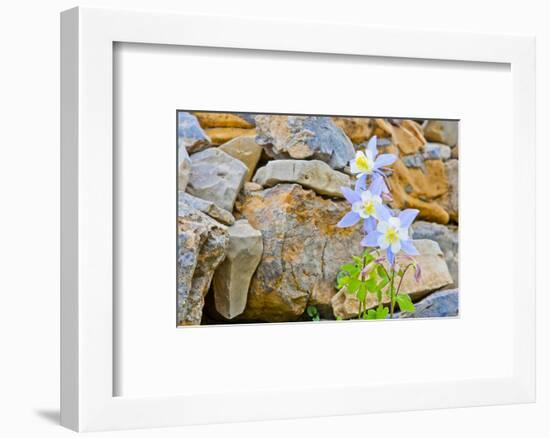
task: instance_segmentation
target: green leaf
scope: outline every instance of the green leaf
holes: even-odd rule
[[[362,302],[365,300],[367,291],[365,283],[364,283],[360,285],[360,286],[357,293],[357,297],[360,302]]]
[[[362,257],[356,256],[352,256],[353,259],[357,265],[362,266],[363,262],[363,261]]]
[[[356,265],[352,263],[351,263],[341,266],[340,269],[341,271],[345,271],[349,273],[353,272],[356,268]]]
[[[308,315],[309,316],[313,318],[314,316],[318,315],[318,311],[316,307],[311,305],[307,307],[306,311]]]
[[[380,304],[377,308],[376,311],[376,318],[379,319],[386,319],[387,316],[389,312],[389,309],[385,307]]]
[[[356,293],[362,283],[361,281],[355,278],[350,278],[350,279],[347,285],[347,289],[348,293]]]
[[[395,297],[401,311],[412,312],[416,309],[409,295],[407,294],[399,294]]]
[[[377,319],[377,314],[376,310],[372,309],[369,309],[365,317],[364,315],[364,319],[371,320]]]
[[[366,289],[370,292],[375,293],[377,290],[378,289],[376,280],[374,279],[369,279],[364,283],[366,287]]]

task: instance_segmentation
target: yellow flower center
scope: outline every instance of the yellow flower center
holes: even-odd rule
[[[368,201],[363,204],[364,213],[369,216],[373,216],[375,212],[375,207],[373,202],[372,201]]]
[[[356,160],[356,164],[357,168],[364,172],[370,172],[372,169],[372,165],[371,161],[367,159],[367,157],[363,155],[359,155]]]
[[[392,244],[398,241],[399,238],[397,230],[394,228],[388,228],[386,231],[385,236],[387,241],[391,244]]]

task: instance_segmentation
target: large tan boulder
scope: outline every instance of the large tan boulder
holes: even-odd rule
[[[247,218],[251,226],[261,231],[263,240],[263,256],[251,281],[245,312],[237,318],[252,321],[270,321],[277,322],[297,320],[303,313],[312,294],[326,301],[335,291],[335,280],[340,266],[349,262],[352,256],[363,252],[360,242],[363,233],[360,226],[342,229],[334,226],[349,210],[349,202],[322,198],[296,184],[279,184],[271,188],[240,195],[235,207],[237,217]]]

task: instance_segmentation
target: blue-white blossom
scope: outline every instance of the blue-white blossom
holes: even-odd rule
[[[401,251],[409,255],[417,255],[419,254],[410,237],[409,227],[417,216],[419,211],[415,209],[407,209],[402,211],[398,216],[393,216],[386,210],[380,210],[379,221],[375,230],[370,231],[361,242],[362,246],[372,247],[376,247],[386,251],[387,258],[392,266],[395,261],[395,256]]]
[[[364,220],[364,230],[367,232],[373,231],[376,226],[376,221],[380,215],[386,216],[389,212],[386,206],[383,204],[381,195],[385,185],[383,178],[375,178],[372,182],[368,189],[364,190],[360,188],[359,184],[356,184],[355,190],[345,187],[341,188],[342,192],[352,207],[352,210],[345,215],[338,223],[337,226],[342,228],[352,226],[356,224],[362,219]]]
[[[373,136],[368,142],[365,151],[357,151],[354,159],[350,161],[350,168],[352,173],[356,175],[360,186],[364,186],[368,175],[374,178],[384,175],[383,170],[384,167],[389,166],[395,162],[397,158],[396,155],[388,153],[378,155],[377,142],[377,137]],[[387,192],[387,188],[384,184],[384,192]]]

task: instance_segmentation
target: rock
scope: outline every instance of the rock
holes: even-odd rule
[[[220,224],[203,213],[191,207],[183,205],[178,211],[178,238],[177,261],[177,325],[197,325],[201,322],[205,296],[209,289],[214,272],[225,256],[225,251],[229,240],[226,226]]]
[[[186,188],[189,180],[191,169],[191,161],[188,153],[186,148],[183,143],[179,143],[177,152],[178,158],[178,190],[183,192]]]
[[[348,288],[344,287],[335,294],[331,300],[332,307],[334,316],[339,319],[352,319],[358,317],[359,307],[359,301],[355,294],[348,293],[347,289]]]
[[[447,161],[451,156],[451,149],[449,146],[439,143],[426,143],[422,155],[425,160],[440,160]]]
[[[449,190],[446,196],[446,209],[449,214],[450,219],[458,223],[458,166],[458,160],[450,160],[445,163],[445,170],[447,173],[447,178],[449,181]]]
[[[421,164],[421,168],[407,167],[402,157],[395,162],[391,167],[392,175],[388,178],[393,200],[390,205],[396,209],[415,208],[420,210],[419,219],[445,224],[449,222],[449,213],[437,202],[449,191],[449,184],[447,180],[447,173],[445,167],[445,163],[439,160],[426,160]],[[389,146],[385,152],[397,153],[395,146]]]
[[[212,145],[221,145],[233,139],[238,137],[249,136],[254,137],[256,134],[256,129],[252,128],[251,129],[239,128],[225,128],[210,128],[205,130],[206,134],[210,137]]]
[[[319,297],[329,291],[334,294],[335,280],[339,267],[348,262],[352,256],[363,252],[359,243],[362,237],[361,226],[342,229],[334,226],[349,210],[349,203],[323,198],[295,184],[279,184],[272,188],[241,195],[235,206],[237,216],[247,218],[251,226],[261,231],[264,249],[261,261],[251,281],[246,309],[239,319],[253,321],[264,321],[277,322],[298,320],[303,313],[314,290]]]
[[[401,291],[409,294],[414,302],[428,293],[441,288],[451,285],[453,281],[448,268],[442,251],[437,242],[426,239],[413,240],[415,245],[420,254],[413,257],[421,267],[422,274],[420,282],[416,282],[414,278],[414,273],[412,269],[407,272],[403,280]]]
[[[212,202],[191,195],[185,192],[179,191],[178,194],[178,211],[185,211],[185,207],[191,207],[202,212],[226,225],[231,225],[235,222],[235,218],[231,213],[224,209],[219,207]]]
[[[206,129],[211,128],[242,128],[247,129],[254,128],[255,124],[253,118],[246,118],[245,116],[235,113],[198,112],[192,112],[197,118],[202,128]]]
[[[393,128],[391,123],[385,119],[377,118],[373,120],[373,130],[372,134],[375,135],[379,138],[389,138],[392,136]]]
[[[448,190],[439,202],[449,215],[450,219],[458,224],[459,218],[459,193],[458,195],[459,185],[458,173],[459,171],[459,161],[456,159],[452,159],[445,162],[445,169],[448,181]]]
[[[259,191],[263,189],[263,186],[254,182],[245,182],[245,183],[242,190],[246,193],[248,192],[252,192]]]
[[[351,183],[350,177],[344,173],[334,170],[327,163],[317,160],[275,160],[267,162],[267,165],[257,170],[253,181],[265,187],[271,187],[281,182],[296,183],[300,184],[306,188],[312,189],[319,194],[342,198],[344,197],[341,191],[342,186],[350,187]]]
[[[458,227],[450,225],[445,226],[440,224],[422,221],[417,221],[411,227],[413,239],[427,239],[432,240],[438,243],[443,254],[453,281],[450,286],[457,288],[459,285],[459,279],[458,260],[459,250]]]
[[[209,137],[201,127],[196,117],[188,112],[178,112],[178,148],[181,149],[181,146],[185,147],[190,154],[200,151],[210,146],[211,140]]]
[[[438,143],[426,143],[423,150],[415,154],[401,156],[401,159],[406,166],[410,168],[418,168],[425,171],[426,169],[424,164],[425,160],[436,160],[447,161],[451,156],[451,149],[449,146]]]
[[[460,158],[459,157],[459,145],[456,145],[455,147],[451,149],[451,158],[456,159]]]
[[[417,301],[433,291],[452,284],[453,280],[450,274],[441,250],[436,242],[429,240],[422,239],[413,241],[420,255],[414,256],[415,261],[421,266],[422,276],[418,283],[414,278],[414,270],[411,268],[406,272],[400,289],[400,293],[408,293],[413,301]],[[343,319],[347,319],[357,317],[359,309],[359,302],[355,295],[346,293],[341,290],[332,299],[333,311],[335,316]],[[367,294],[366,308],[372,308],[378,305],[376,298],[373,294]],[[383,303],[388,304],[390,300],[388,296],[384,296]]]
[[[343,130],[350,140],[355,144],[359,144],[365,142],[372,136],[372,132],[374,128],[374,124],[372,120],[368,118],[358,117],[331,117],[334,124]]]
[[[450,289],[431,294],[421,301],[415,304],[415,312],[402,312],[397,316],[400,318],[427,318],[450,317],[457,316],[459,311],[459,293],[458,289]]]
[[[402,120],[399,124],[392,126],[392,142],[400,151],[404,155],[413,154],[420,151],[426,143],[426,140],[423,135],[421,127],[415,122],[411,120]]]
[[[326,162],[334,169],[343,169],[356,154],[352,143],[342,130],[335,125],[329,117],[311,116],[257,115],[256,119],[257,133],[256,141],[264,148],[268,156],[277,159],[291,158],[296,159],[316,159]]]
[[[424,169],[424,157],[419,153],[415,154],[402,156],[401,159],[407,168],[415,168]]]
[[[262,153],[262,148],[256,142],[254,137],[248,137],[237,137],[220,146],[219,149],[242,162],[247,166],[248,170],[245,180],[247,182],[251,180]]]
[[[239,220],[232,226],[228,228],[229,242],[226,252],[226,258],[217,269],[214,276],[213,284],[214,300],[216,311],[226,319],[231,319],[243,312],[247,301],[248,291],[251,278],[255,271],[262,256],[263,249],[262,236],[261,232],[256,230],[245,220]]]
[[[426,122],[423,128],[423,132],[425,137],[428,141],[442,143],[452,147],[456,146],[458,141],[458,121],[430,120]]]
[[[210,148],[192,155],[191,156],[191,172],[187,188],[187,192],[202,199],[207,200],[228,211],[232,211],[235,200],[244,182],[248,168],[239,160],[216,148]]]

